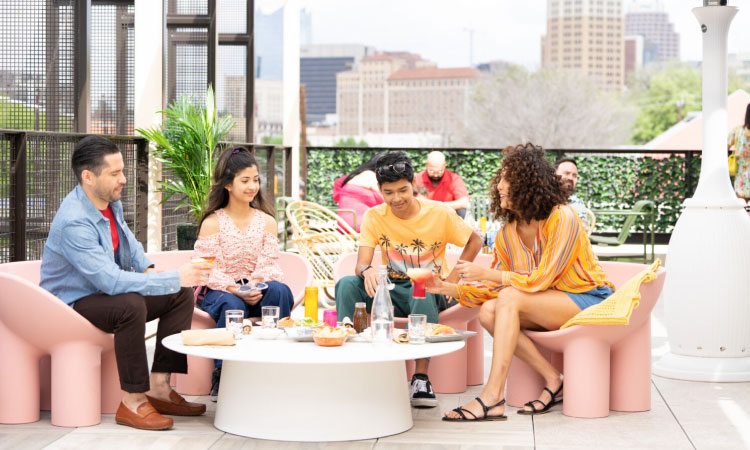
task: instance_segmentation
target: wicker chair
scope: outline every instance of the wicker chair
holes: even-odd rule
[[[288,204],[286,210],[286,216],[292,227],[292,239],[300,254],[307,259],[313,269],[313,283],[324,291],[329,298],[333,300],[333,295],[326,290],[335,286],[333,278],[333,267],[337,260],[344,254],[358,251],[359,234],[331,210],[313,202],[303,201],[295,201]],[[329,309],[334,309],[336,304],[323,300],[324,306]]]

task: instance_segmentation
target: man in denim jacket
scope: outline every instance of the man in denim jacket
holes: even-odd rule
[[[41,271],[41,286],[67,303],[99,329],[114,334],[115,352],[123,397],[116,415],[116,423],[143,429],[167,429],[172,427],[173,420],[160,414],[197,415],[205,413],[205,405],[187,402],[168,385],[168,373],[188,373],[186,356],[167,349],[160,343],[164,337],[190,328],[193,309],[193,296],[190,286],[202,284],[207,280],[211,266],[207,264],[186,264],[178,270],[158,273],[145,255],[143,248],[124,221],[120,196],[125,183],[123,157],[116,145],[102,137],[90,136],[81,140],[75,147],[72,158],[72,168],[79,183],[64,199],[51,225],[42,260]],[[146,321],[160,318],[152,371],[149,376],[144,338]]]

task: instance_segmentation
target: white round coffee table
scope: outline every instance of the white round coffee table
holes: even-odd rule
[[[215,427],[228,433],[255,438],[286,441],[338,441],[371,439],[404,432],[413,426],[404,361],[440,355],[459,350],[465,345],[463,341],[414,345],[393,343],[377,345],[370,343],[348,342],[339,347],[321,347],[309,342],[297,342],[290,339],[264,340],[246,337],[231,347],[205,346],[183,346],[179,333],[163,339],[164,346],[177,352],[202,357],[224,360],[215,419]]]

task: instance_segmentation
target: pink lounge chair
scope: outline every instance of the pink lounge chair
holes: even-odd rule
[[[212,375],[214,364],[210,359],[192,356],[188,356],[189,374],[178,374],[174,377],[173,384],[179,393],[187,395],[205,395],[210,392]],[[295,301],[292,309],[296,308],[304,298],[304,287],[312,285],[313,276],[312,269],[307,261],[299,255],[281,251],[278,262],[285,276],[284,282],[290,287]],[[153,262],[158,270],[173,270],[190,261],[193,251],[165,251],[148,253],[147,257]],[[196,307],[193,314],[192,329],[212,329],[217,325],[209,314]]]
[[[651,312],[659,297],[666,275],[666,269],[659,268],[656,279],[641,286],[641,298],[639,306],[632,312],[629,325],[580,325],[549,332],[524,331],[564,375],[564,392],[563,413],[568,416],[587,418],[607,417],[610,410],[634,412],[651,410]],[[538,397],[544,386],[542,378],[525,363],[514,357],[509,371],[506,397],[509,405],[521,407],[527,402]],[[647,267],[642,264],[610,262],[600,262],[609,279],[617,288]]]
[[[39,286],[40,261],[27,261],[0,265],[0,380],[0,423],[11,424],[39,421],[40,409],[51,409],[51,423],[56,426],[75,427],[97,425],[101,420],[101,413],[115,413],[121,398],[119,381],[114,354],[114,337],[98,329],[63,302]]]
[[[478,317],[479,308],[467,308],[457,304],[448,308],[439,314],[439,322],[457,329],[478,332],[477,336],[468,339],[465,347],[458,351],[431,359],[429,374],[435,392],[442,393],[464,393],[469,385],[480,385],[484,383],[484,331],[479,322]],[[346,275],[353,275],[357,257],[357,253],[351,253],[341,257],[333,267],[333,277],[336,282]],[[479,254],[475,260],[476,263],[485,266],[490,266],[494,257],[490,254]],[[451,268],[458,261],[459,254],[445,254]],[[398,328],[406,328],[407,318],[396,318],[394,326]],[[409,378],[414,370],[414,362],[407,362],[407,369]],[[380,252],[376,250],[373,261],[380,261]]]

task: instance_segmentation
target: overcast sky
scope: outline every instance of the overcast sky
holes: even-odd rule
[[[469,65],[470,46],[468,29],[474,29],[473,63],[499,59],[521,64],[533,69],[540,65],[540,39],[546,30],[546,0],[295,0],[312,14],[312,44],[347,43],[371,45],[382,51],[405,50],[421,54],[424,58],[435,61],[443,68]],[[686,60],[700,60],[702,49],[700,27],[690,9],[702,5],[702,0],[662,0],[663,6],[681,37],[681,59]],[[729,4],[741,8],[731,26],[729,37],[729,52],[750,52],[750,0],[729,0]],[[283,5],[283,0],[256,0],[256,5],[267,13]]]

